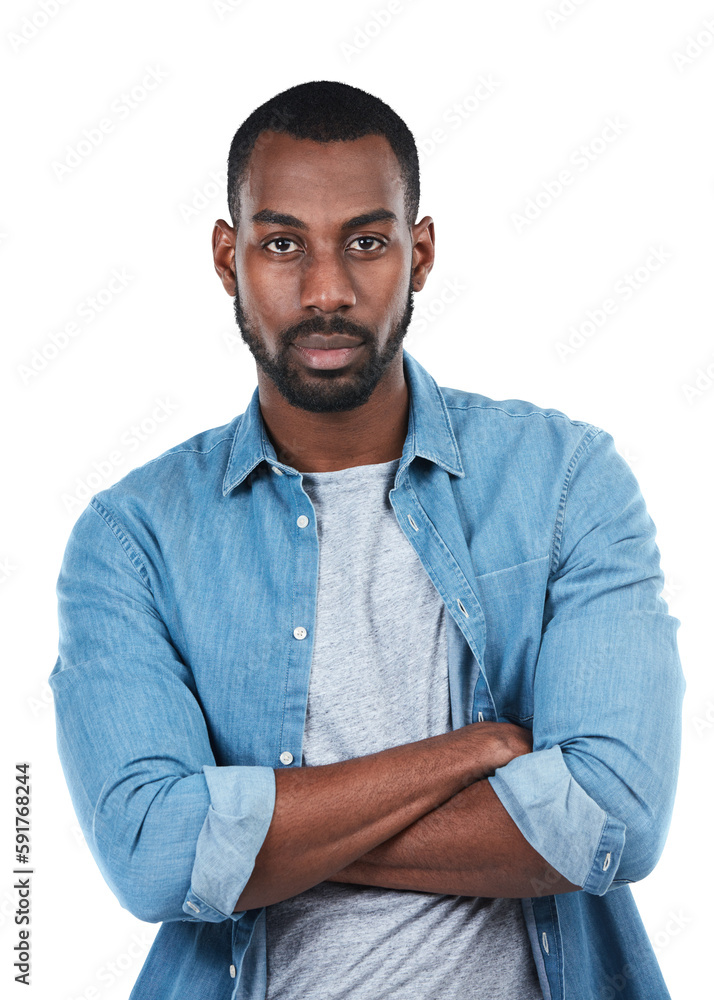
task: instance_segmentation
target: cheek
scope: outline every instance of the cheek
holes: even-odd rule
[[[400,256],[389,259],[385,257],[379,266],[375,266],[356,274],[354,278],[358,302],[364,303],[372,311],[401,316],[408,291],[410,275],[410,259]]]
[[[411,270],[409,259],[399,261],[390,270],[381,287],[379,305],[385,316],[385,325],[390,327],[402,318],[408,297]]]
[[[286,273],[287,269],[283,268],[277,274],[275,269],[261,265],[248,254],[240,262],[236,261],[236,276],[242,305],[247,314],[255,318],[269,327],[278,327],[284,323],[285,316],[295,312],[295,300],[299,301],[299,297],[296,280]]]

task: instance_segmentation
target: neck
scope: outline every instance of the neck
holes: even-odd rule
[[[313,413],[290,405],[258,368],[260,410],[269,437],[279,460],[301,472],[319,472],[336,471],[354,466],[383,463],[401,457],[408,428],[409,394],[400,353],[395,364],[383,377],[366,403],[351,411],[329,413]]]

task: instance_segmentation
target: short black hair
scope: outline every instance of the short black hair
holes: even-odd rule
[[[249,160],[260,134],[266,130],[284,133],[294,138],[320,142],[349,141],[368,135],[382,135],[387,139],[399,162],[405,189],[405,213],[409,226],[415,223],[419,204],[420,190],[418,154],[413,134],[393,109],[379,98],[361,89],[336,81],[311,81],[294,86],[279,93],[254,110],[238,129],[233,137],[228,158],[228,203],[233,226],[238,227],[240,214],[240,187],[245,177]]]

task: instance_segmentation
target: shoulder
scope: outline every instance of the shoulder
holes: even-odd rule
[[[243,413],[226,424],[201,431],[133,469],[111,486],[96,493],[90,498],[90,505],[111,510],[139,505],[147,508],[205,497],[220,491],[223,477],[234,437]]]
[[[450,420],[458,438],[476,436],[481,445],[491,444],[498,447],[499,452],[515,442],[522,444],[525,440],[534,444],[539,441],[545,447],[559,445],[566,449],[586,446],[594,438],[603,433],[601,428],[585,420],[574,418],[558,408],[541,406],[531,401],[515,398],[495,399],[476,392],[440,386]]]

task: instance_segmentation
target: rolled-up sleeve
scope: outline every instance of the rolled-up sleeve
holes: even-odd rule
[[[656,865],[665,843],[673,807],[679,763],[684,682],[675,636],[681,621],[670,615],[661,594],[664,582],[653,524],[630,466],[616,450],[612,436],[597,427],[586,433],[571,461],[559,505],[534,685],[533,752],[515,759],[488,778],[494,790],[525,838],[563,876],[589,893],[601,895],[613,887],[644,878]]]
[[[95,497],[73,526],[57,584],[59,619],[59,656],[48,680],[54,696],[58,752],[81,829],[102,874],[122,906],[144,921],[240,919],[246,911],[231,912],[248,880],[270,824],[275,802],[275,774],[269,766],[217,766],[190,667],[182,660],[157,609],[141,556],[115,516]]]

